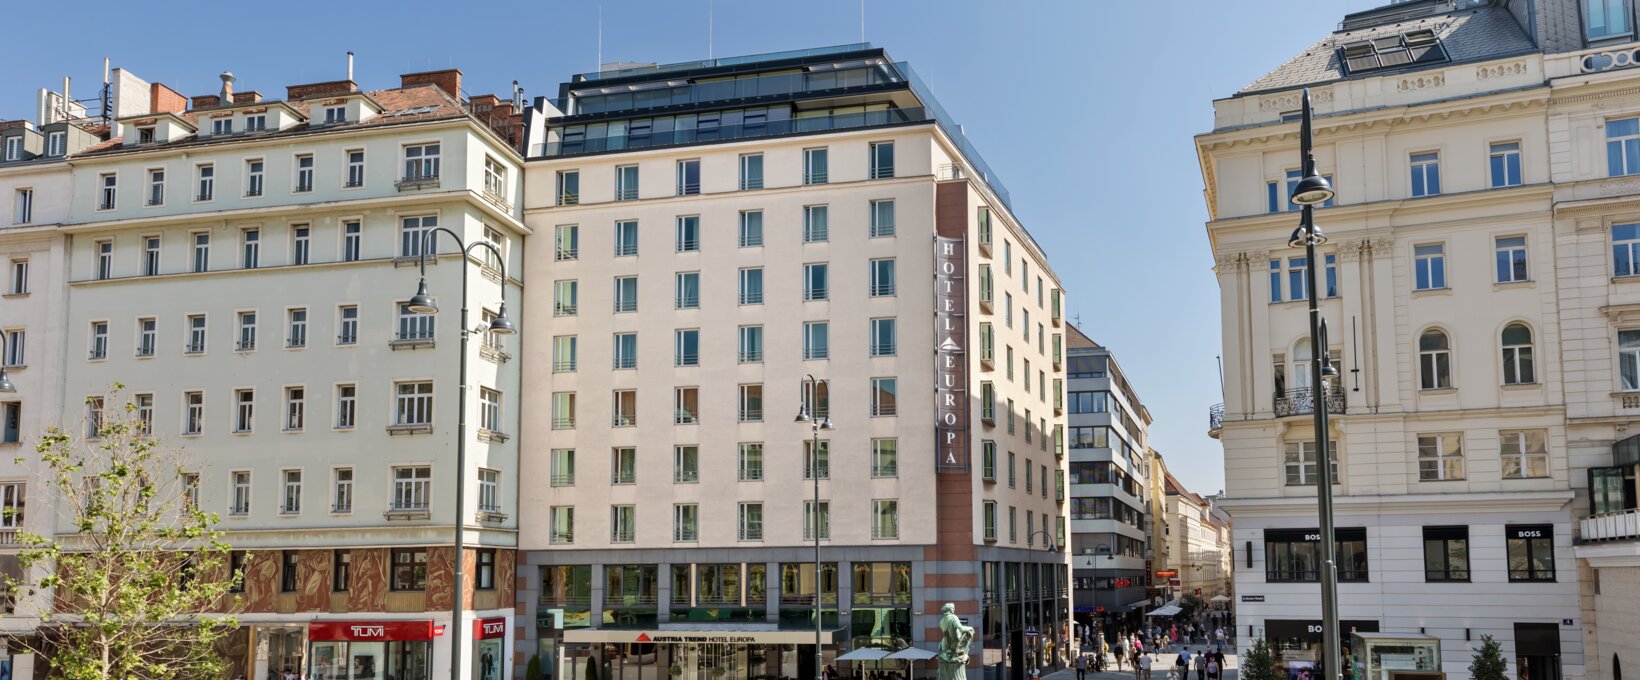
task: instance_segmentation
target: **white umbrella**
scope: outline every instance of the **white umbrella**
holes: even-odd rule
[[[856,649],[836,658],[836,661],[878,661],[890,655],[888,653],[880,649],[864,647]]]
[[[1226,602],[1230,601],[1231,598],[1221,594],[1217,595],[1210,599],[1211,602],[1219,603]]]
[[[1156,609],[1146,614],[1146,616],[1158,617],[1175,616],[1183,611],[1177,606],[1170,604]]]
[[[908,660],[915,661],[932,659],[936,657],[936,653],[923,649],[915,647],[908,647],[887,656],[886,659],[897,660]]]

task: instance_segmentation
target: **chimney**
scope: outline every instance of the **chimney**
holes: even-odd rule
[[[191,108],[195,110],[205,109],[220,106],[221,102],[219,95],[199,95],[193,97],[191,101]]]
[[[234,94],[233,85],[235,81],[234,75],[230,72],[225,71],[219,76],[222,82],[220,94],[220,100],[223,102],[234,102]]]
[[[459,102],[461,98],[460,89],[462,73],[459,69],[447,69],[401,75],[401,87],[409,87],[422,84],[430,83],[435,85]]]
[[[347,80],[351,82],[354,78],[354,52],[348,50],[347,55]]]
[[[287,86],[287,100],[293,101],[322,96],[332,96],[348,94],[358,92],[358,86],[350,80],[343,80]]]
[[[262,100],[259,92],[255,91],[246,91],[233,94],[233,104],[258,103]]]
[[[150,114],[168,113],[179,114],[187,110],[188,100],[185,96],[171,88],[156,82],[151,85],[150,106]]]

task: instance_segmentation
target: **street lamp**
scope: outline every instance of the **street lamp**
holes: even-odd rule
[[[1335,194],[1326,179],[1317,174],[1312,147],[1312,114],[1309,88],[1304,88],[1302,99],[1300,141],[1303,164],[1302,177],[1291,192],[1291,201],[1301,206],[1301,224],[1291,235],[1289,246],[1305,248],[1306,263],[1305,274],[1310,328],[1312,409],[1317,446],[1318,486],[1317,498],[1321,549],[1321,594],[1323,638],[1322,671],[1332,678],[1341,678],[1339,626],[1330,447],[1328,441],[1326,391],[1324,380],[1337,377],[1337,369],[1331,365],[1326,342],[1326,325],[1320,314],[1316,284],[1317,253],[1316,246],[1326,241],[1325,234],[1314,224],[1313,207],[1331,199]]]
[[[0,362],[0,393],[14,393],[16,390],[15,386],[8,377],[4,362]],[[0,357],[5,356],[7,348],[6,345],[9,340],[10,333],[0,332]]]
[[[822,611],[823,589],[821,571],[821,557],[819,448],[819,432],[833,430],[829,417],[829,407],[822,413],[819,406],[819,387],[829,383],[825,380],[818,380],[807,373],[803,381],[808,399],[801,405],[795,423],[808,423],[811,429],[810,472],[813,482],[813,508],[811,514],[811,521],[814,543],[815,600],[814,605],[816,650],[815,655],[815,677],[823,677]]]
[[[476,241],[470,245],[464,244],[456,233],[444,227],[436,227],[423,234],[419,256],[420,279],[417,291],[407,303],[408,310],[420,314],[437,314],[438,307],[429,294],[425,277],[427,253],[435,249],[438,231],[447,234],[457,243],[462,266],[458,403],[458,426],[456,460],[453,576],[452,589],[452,616],[448,631],[451,637],[451,655],[450,678],[460,678],[463,634],[461,626],[464,582],[463,563],[465,517],[466,419],[467,359],[470,334],[484,330],[499,335],[515,335],[519,330],[506,314],[505,292],[506,286],[505,260],[496,246],[484,240]],[[501,288],[501,301],[496,314],[485,329],[469,329],[467,299],[469,254],[480,247],[487,249],[493,254],[500,272]]]

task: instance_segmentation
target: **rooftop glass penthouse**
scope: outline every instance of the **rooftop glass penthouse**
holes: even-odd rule
[[[892,62],[885,50],[862,43],[840,46],[612,70],[578,75],[560,86],[559,98],[548,103],[545,138],[530,146],[529,158],[560,157],[857,129],[936,123],[1004,203],[1010,202],[1004,186],[906,62]]]

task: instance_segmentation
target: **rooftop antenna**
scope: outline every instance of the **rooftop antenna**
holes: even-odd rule
[[[860,43],[866,43],[866,0],[860,0]]]
[[[596,43],[596,60],[594,72],[601,72],[603,63],[601,55],[602,47],[602,1],[597,2],[597,13],[596,32],[597,36]]]
[[[708,16],[708,59],[713,59],[713,27],[715,0],[708,0],[709,7]]]
[[[111,87],[110,58],[105,56],[104,60],[103,85],[101,94],[102,122],[105,125],[111,125],[111,119],[110,105]]]

